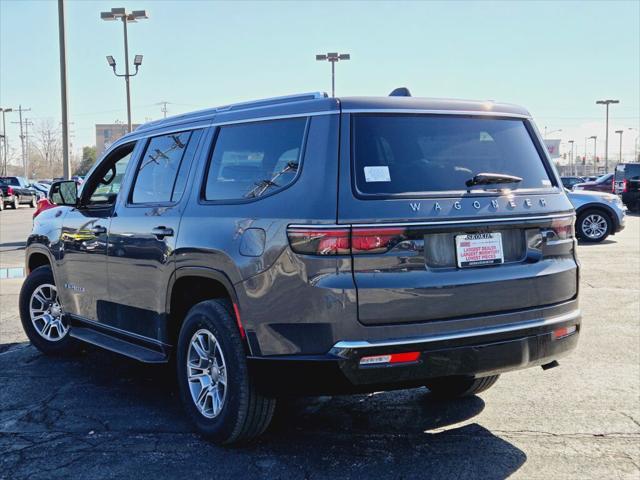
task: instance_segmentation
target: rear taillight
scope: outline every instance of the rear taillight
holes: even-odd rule
[[[405,229],[393,227],[364,228],[314,228],[290,227],[287,232],[290,245],[293,251],[297,253],[312,255],[344,255],[353,254],[384,253],[405,238]]]
[[[297,253],[312,255],[341,255],[350,253],[350,228],[289,228],[287,232],[290,245],[293,251]]]
[[[8,186],[7,191],[7,195],[12,196],[14,193],[14,191],[12,187],[10,186]]]
[[[628,180],[624,178],[623,183],[622,193],[627,193],[628,191]]]
[[[555,240],[561,240],[573,238],[575,235],[575,226],[574,228],[575,218],[573,217],[563,217],[565,218],[554,219],[551,226],[551,229],[555,235]]]

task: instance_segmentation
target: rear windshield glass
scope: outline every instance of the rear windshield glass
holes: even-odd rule
[[[19,186],[20,184],[17,178],[13,177],[2,177],[4,178],[0,178],[0,184],[5,185],[15,186]]]
[[[481,173],[505,174],[522,178],[520,183],[475,185],[473,189],[494,189],[498,188],[529,189],[549,188],[552,183],[541,159],[522,120],[477,118],[434,115],[361,115],[354,117],[353,130],[353,151],[356,187],[360,193],[376,195],[455,191],[467,190],[466,182]]]

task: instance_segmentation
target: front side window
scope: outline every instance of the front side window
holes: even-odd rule
[[[189,132],[174,133],[152,138],[149,142],[138,168],[131,196],[131,202],[135,204],[148,203],[161,203],[178,201],[183,193],[189,168],[197,143],[201,131],[195,132]]]
[[[91,178],[88,180],[87,189],[83,188],[82,193],[83,198],[88,198],[86,204],[89,206],[101,207],[111,206],[114,204],[121,187],[125,172],[135,146],[135,142],[123,146],[117,149],[109,155],[95,171]]]
[[[522,189],[527,188],[549,188],[552,184],[549,175],[526,127],[523,120],[435,115],[359,115],[354,117],[352,130],[353,164],[356,188],[360,193],[373,195],[418,194],[429,192],[465,191],[471,188],[466,185],[478,174],[485,173],[514,176],[523,179],[517,183],[506,183],[474,184],[473,189],[486,190],[500,188]]]
[[[299,169],[307,118],[294,118],[290,119],[222,126],[219,131],[207,174],[204,194],[205,200],[233,200],[252,199],[275,192],[284,188],[295,180]]]

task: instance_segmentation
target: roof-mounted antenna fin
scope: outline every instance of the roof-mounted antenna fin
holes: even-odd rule
[[[395,89],[388,95],[391,96],[398,96],[411,97],[411,94],[408,88],[404,87],[400,87]]]

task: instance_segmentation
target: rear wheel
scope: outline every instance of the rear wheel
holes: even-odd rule
[[[276,400],[258,392],[248,372],[244,345],[233,316],[230,302],[221,300],[208,300],[195,305],[188,313],[181,328],[178,341],[176,367],[181,400],[186,411],[200,433],[216,443],[227,444],[242,442],[258,436],[266,430],[273,416]]]
[[[4,201],[4,197],[2,196],[0,196],[0,211],[4,210],[5,206]]]
[[[431,392],[432,396],[439,399],[452,399],[474,395],[482,392],[488,389],[495,384],[499,377],[499,375],[478,378],[463,376],[456,376],[436,378],[428,381],[425,385]]]
[[[12,208],[14,209],[18,209],[19,205],[19,201],[17,196],[14,196],[14,198],[12,204]]]
[[[580,214],[577,221],[577,231],[579,238],[587,242],[596,243],[605,240],[608,236],[612,229],[612,222],[609,216],[600,210],[590,209]]]
[[[69,325],[65,319],[52,272],[49,266],[42,266],[32,271],[28,276],[23,284],[20,294],[19,303],[21,321],[24,330],[32,344],[45,354],[62,355],[75,352],[80,344],[69,336]]]
[[[31,208],[35,208],[37,203],[37,201],[36,196],[32,196],[31,199],[30,204],[29,204]]]

